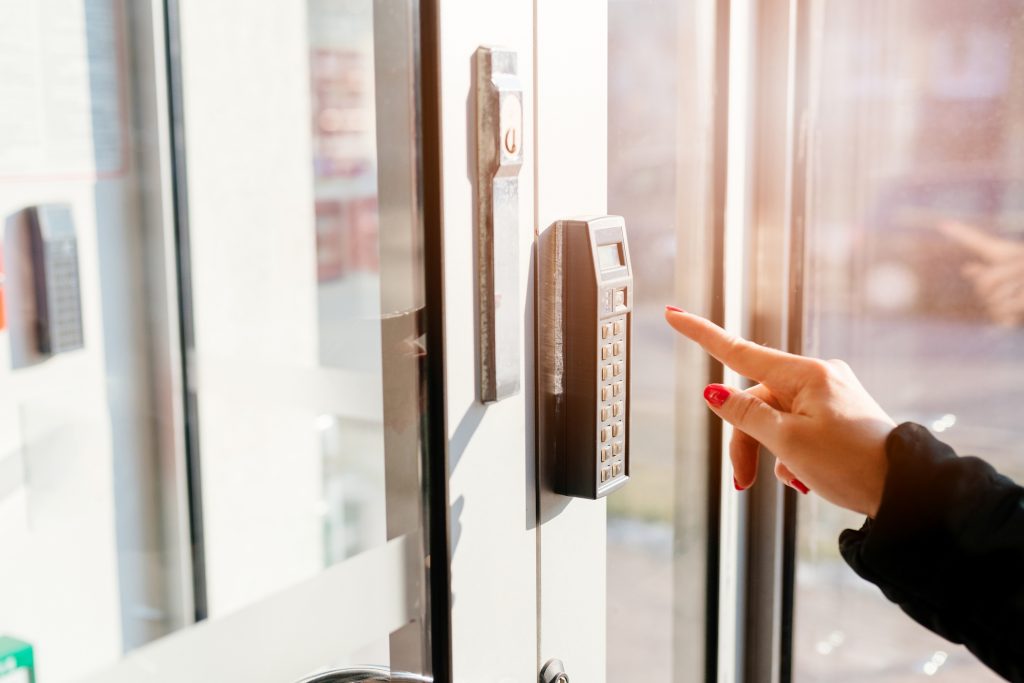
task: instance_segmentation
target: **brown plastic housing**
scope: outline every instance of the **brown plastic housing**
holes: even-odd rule
[[[624,220],[616,215],[559,221],[541,235],[538,256],[538,362],[538,435],[543,481],[558,494],[593,499],[602,497],[624,485],[629,478],[630,394],[633,296],[633,280]]]

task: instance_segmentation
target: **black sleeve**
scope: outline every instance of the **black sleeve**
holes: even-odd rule
[[[886,445],[889,467],[882,501],[875,520],[868,519],[860,530],[844,530],[839,539],[841,554],[858,575],[872,583],[916,621],[945,638],[965,646],[993,670],[1009,680],[1024,682],[1024,490],[977,457],[960,457],[918,424],[904,423],[891,432]]]

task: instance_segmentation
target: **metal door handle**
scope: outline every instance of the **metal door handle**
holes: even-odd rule
[[[517,53],[511,50],[493,47],[480,47],[476,53],[477,154],[476,184],[477,196],[477,293],[479,308],[478,341],[479,399],[484,403],[496,402],[519,392],[520,361],[519,258],[519,188],[518,175],[523,165],[523,82],[518,78]]]
[[[352,668],[338,669],[322,672],[302,679],[295,683],[433,683],[432,677],[402,672],[392,672],[386,667],[363,667],[361,668]]]

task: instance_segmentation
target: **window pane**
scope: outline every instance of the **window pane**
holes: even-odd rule
[[[1024,3],[1008,0],[965,2],[954,0],[814,0],[812,4],[812,129],[809,186],[806,353],[847,359],[870,391],[897,421],[919,421],[963,454],[980,455],[1010,477],[1024,478],[1022,410],[1024,406],[1024,295],[1024,81]],[[920,627],[849,570],[838,555],[837,533],[862,521],[812,497],[800,500],[794,667],[799,681],[999,680],[962,648],[948,643]],[[1002,286],[985,293],[978,285],[987,276],[1001,277]],[[986,253],[973,235],[981,235],[999,247]],[[947,227],[953,221],[974,227],[954,233]]]
[[[424,303],[415,0],[177,3],[112,0],[43,0],[0,4],[0,457],[0,679],[31,651],[39,681],[294,680],[322,666],[375,664],[422,672],[429,667],[424,458]]]
[[[160,42],[148,2],[128,5],[118,0],[51,0],[27,3],[3,3],[0,14],[0,218],[4,222],[0,252],[0,296],[8,313],[0,323],[0,634],[30,645],[40,681],[61,683],[117,660],[124,653],[185,625],[191,619],[185,493],[176,477],[182,424],[177,401],[181,367],[176,337],[175,272],[163,186],[160,121],[163,106],[152,56]],[[13,640],[0,647],[0,671],[5,671]]]
[[[699,397],[707,371],[706,358],[694,345],[682,343],[663,320],[666,303],[697,311],[705,310],[710,260],[703,258],[707,246],[706,197],[709,139],[689,132],[709,129],[710,93],[704,91],[711,78],[700,70],[708,67],[714,29],[706,2],[609,0],[608,212],[626,217],[636,292],[633,327],[631,477],[628,485],[608,498],[608,617],[607,680],[689,681],[703,679],[707,534],[706,523],[708,463],[705,409]]]

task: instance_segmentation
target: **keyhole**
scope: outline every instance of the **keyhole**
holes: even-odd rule
[[[514,125],[507,130],[504,141],[506,150],[511,154],[515,154],[518,150],[518,138],[517,129]]]

